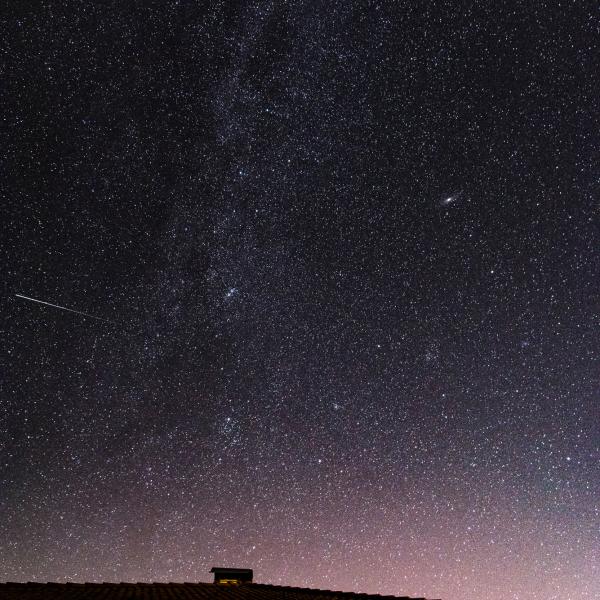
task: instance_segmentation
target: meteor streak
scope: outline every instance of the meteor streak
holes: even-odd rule
[[[89,318],[109,323],[114,324],[114,322],[80,311],[64,307],[54,304],[36,299],[19,294],[15,294],[17,297],[56,308],[66,311],[81,315]]]

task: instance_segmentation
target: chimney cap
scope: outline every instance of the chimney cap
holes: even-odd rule
[[[214,583],[229,584],[251,583],[253,578],[253,569],[213,567],[210,572],[214,574]]]

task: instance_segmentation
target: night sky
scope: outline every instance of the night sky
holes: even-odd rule
[[[459,600],[597,600],[600,596],[600,371],[599,367],[600,13],[595,2],[177,1],[55,1],[9,3],[2,11],[2,162],[2,359],[0,390],[0,581],[208,581],[212,565],[254,568],[258,582]],[[16,297],[16,293],[92,315],[97,319]]]

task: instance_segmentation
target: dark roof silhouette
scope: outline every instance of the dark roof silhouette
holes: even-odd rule
[[[406,596],[383,596],[379,595],[260,584],[220,585],[209,583],[36,583],[9,583],[0,583],[0,600],[180,600],[342,600],[427,600],[423,598],[410,598]]]

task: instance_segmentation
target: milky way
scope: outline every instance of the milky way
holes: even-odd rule
[[[3,198],[3,361],[0,403],[0,581],[207,581],[212,565],[255,568],[255,580],[269,583],[460,600],[592,600],[600,597],[600,438],[598,305],[600,156],[599,14],[585,3],[431,2],[225,2],[103,3],[53,1],[13,4],[1,24],[4,41]],[[15,298],[17,292],[106,318],[105,323]]]

